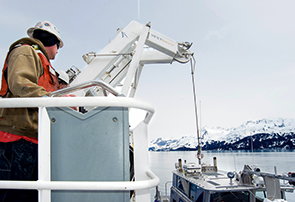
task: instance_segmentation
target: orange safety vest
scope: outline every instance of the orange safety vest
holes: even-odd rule
[[[38,84],[39,86],[43,86],[47,92],[52,92],[58,89],[58,83],[59,85],[58,78],[58,74],[53,68],[50,63],[44,55],[40,52],[37,53],[41,61],[44,71],[43,75],[40,76],[38,80]],[[9,53],[8,53],[5,60],[4,66],[2,70],[2,80],[1,85],[0,96],[2,96],[6,95],[9,90],[7,82],[7,60]],[[28,45],[26,44],[21,44],[24,45]]]

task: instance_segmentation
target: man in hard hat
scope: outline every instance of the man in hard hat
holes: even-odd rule
[[[58,30],[52,23],[46,21],[35,24],[37,25],[27,30],[28,37],[20,39],[12,44],[9,49],[2,72],[2,80],[0,94],[2,98],[7,98],[40,97],[47,96],[53,91],[57,90],[59,85],[58,80],[58,74],[51,65],[50,60],[53,60],[58,52],[58,49],[63,47],[63,43]],[[38,180],[37,160],[38,126],[38,108],[0,108],[0,180]],[[11,202],[16,201],[38,201],[38,192],[35,190],[0,190],[0,201],[7,201]]]

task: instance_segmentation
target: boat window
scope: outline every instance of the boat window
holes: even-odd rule
[[[198,186],[194,185],[196,184],[191,184],[190,187],[190,197],[189,197],[192,201],[201,202],[203,201],[204,190]]]
[[[221,202],[219,201],[228,202],[249,202],[250,200],[250,193],[245,191],[242,191],[238,192],[220,192],[214,193],[210,195],[210,202]]]
[[[178,176],[177,175],[173,173],[173,186],[176,187],[177,187],[177,182]]]
[[[186,180],[180,177],[178,177],[177,182],[177,188],[181,191],[187,196],[189,196],[189,182]]]
[[[267,192],[265,191],[256,191],[255,194],[256,202],[262,202],[265,201],[263,200],[267,198]],[[283,193],[282,191],[281,194],[282,197],[281,197],[283,200]]]
[[[264,191],[256,191],[255,194],[256,202],[263,202],[266,197],[266,192]]]

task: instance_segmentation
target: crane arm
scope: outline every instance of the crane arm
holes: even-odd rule
[[[132,97],[134,96],[142,68],[146,64],[171,63],[175,61],[182,63],[186,63],[190,60],[191,54],[189,50],[191,44],[187,43],[179,43],[151,29],[150,24],[142,25],[132,20],[124,29],[118,31],[117,36],[98,54],[93,52],[83,55],[83,58],[87,64],[87,65],[84,69],[71,84],[76,84],[92,80],[100,80],[105,82],[114,87],[118,86],[124,79],[124,81],[121,94]]]

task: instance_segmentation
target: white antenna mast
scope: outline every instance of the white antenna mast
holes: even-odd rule
[[[199,159],[199,163],[201,166],[201,160],[203,156],[201,152],[200,135],[199,123],[198,116],[197,101],[195,85],[194,74],[195,66],[196,62],[193,55],[192,56],[191,60],[190,58],[191,64],[191,71],[192,77],[193,93],[194,97],[195,113],[196,125],[197,133],[198,147],[197,158]],[[194,63],[193,65],[193,61],[194,59]]]
[[[138,20],[140,17],[140,0],[138,0]]]

